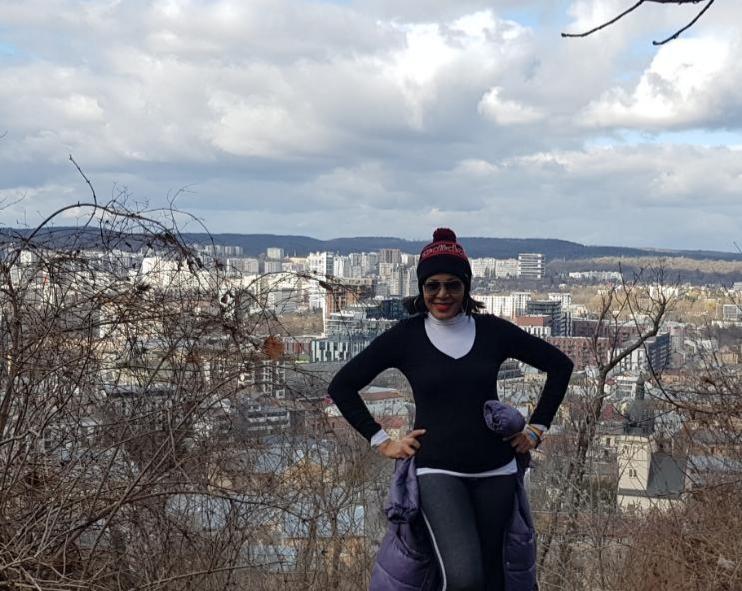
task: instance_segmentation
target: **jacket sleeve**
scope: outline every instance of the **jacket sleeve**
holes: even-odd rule
[[[528,423],[543,425],[549,427],[566,393],[574,366],[573,361],[558,348],[542,339],[530,334],[513,323],[500,318],[505,336],[505,346],[506,356],[516,359],[547,373],[547,378],[534,411]]]
[[[360,396],[359,391],[373,380],[378,374],[387,369],[395,366],[397,356],[396,351],[401,350],[405,345],[399,341],[398,325],[396,325],[378,336],[362,351],[346,363],[335,375],[328,386],[328,393],[342,415],[350,424],[354,428],[370,442],[373,436],[382,429],[381,425],[374,419]]]

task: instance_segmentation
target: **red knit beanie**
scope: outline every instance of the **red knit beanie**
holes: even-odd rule
[[[417,276],[419,289],[422,294],[422,285],[427,278],[438,273],[447,273],[455,275],[463,281],[467,294],[470,290],[472,273],[468,258],[463,248],[457,241],[455,233],[450,228],[438,228],[433,235],[433,241],[422,249],[417,267]]]

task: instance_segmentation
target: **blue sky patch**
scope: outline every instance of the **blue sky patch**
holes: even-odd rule
[[[14,45],[0,40],[0,55],[7,56],[13,56],[17,54],[18,50],[16,46]]]

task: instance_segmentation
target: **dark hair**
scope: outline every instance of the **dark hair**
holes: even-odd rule
[[[404,298],[401,303],[409,315],[420,314],[427,314],[428,310],[423,298],[422,295],[417,295]],[[478,313],[486,306],[481,302],[473,299],[467,290],[464,298],[463,305],[463,309],[466,314]]]

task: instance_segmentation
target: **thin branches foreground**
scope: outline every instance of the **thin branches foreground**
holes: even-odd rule
[[[587,31],[579,33],[561,33],[562,38],[571,38],[586,37],[615,23],[637,9],[646,2],[686,4],[697,4],[703,0],[640,0],[632,6],[613,18]],[[708,0],[705,5],[690,22],[665,39],[660,41],[652,41],[653,45],[658,46],[663,45],[672,40],[677,39],[680,35],[693,26],[714,3],[716,0]]]

